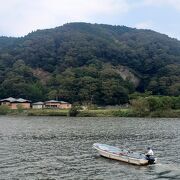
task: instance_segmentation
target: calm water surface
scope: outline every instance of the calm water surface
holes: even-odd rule
[[[161,179],[180,179],[180,119],[149,119],[127,118],[77,118],[55,117],[10,117],[0,116],[0,179],[4,180],[9,179],[44,179],[108,179],[136,180]],[[148,146],[152,146],[158,159],[158,164],[141,167],[107,159],[99,156],[92,146],[94,142],[104,143],[141,152]]]

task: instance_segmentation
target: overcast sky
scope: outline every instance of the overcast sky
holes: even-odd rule
[[[168,35],[171,37],[178,38],[180,41],[180,0],[0,0],[0,36],[4,35],[7,36],[23,36],[34,30],[41,29],[57,27],[70,22],[82,22],[99,23],[117,25],[123,25],[131,27],[141,28],[146,29],[151,29]]]

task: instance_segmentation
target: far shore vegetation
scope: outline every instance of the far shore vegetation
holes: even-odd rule
[[[76,117],[74,116],[81,117],[152,117],[179,118],[180,116],[180,96],[176,97],[168,96],[155,96],[144,94],[137,93],[130,95],[129,102],[130,103],[125,106],[120,106],[100,107],[96,105],[89,104],[85,106],[84,105],[74,104],[71,109],[67,110],[63,109],[31,109],[25,110],[20,107],[19,106],[17,110],[10,110],[8,106],[4,105],[0,106],[0,115],[9,115],[36,116],[69,116]]]

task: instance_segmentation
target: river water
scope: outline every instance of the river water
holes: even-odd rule
[[[30,179],[30,180],[43,179],[103,179],[139,180],[160,179],[180,179],[180,119],[166,119],[110,118],[80,118],[58,117],[14,117],[0,116],[0,179],[4,180],[8,179],[21,180]],[[104,143],[139,152],[143,152],[145,148],[149,146],[153,147],[155,154],[158,159],[158,163],[154,165],[143,166],[141,167],[107,159],[99,156],[96,150],[92,149],[92,144],[97,142]]]

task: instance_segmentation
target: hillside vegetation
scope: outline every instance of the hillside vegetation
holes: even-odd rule
[[[34,101],[58,98],[69,102],[92,103],[102,105],[110,105],[127,103],[129,100],[128,95],[136,91],[142,92],[151,91],[153,95],[159,95],[180,96],[180,41],[168,37],[168,36],[149,30],[139,30],[122,26],[117,26],[81,23],[70,23],[53,29],[39,30],[31,33],[24,37],[18,38],[4,37],[0,37],[0,98],[10,97],[8,96],[26,98]]]

